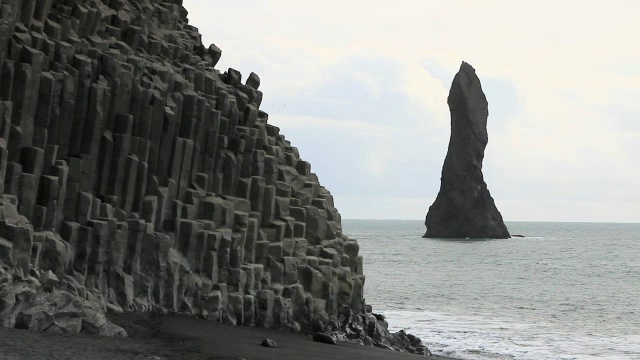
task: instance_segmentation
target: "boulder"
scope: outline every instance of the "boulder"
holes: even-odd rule
[[[320,332],[317,332],[313,334],[313,341],[332,345],[336,345],[336,339],[332,336],[328,334]]]
[[[59,280],[55,274],[50,270],[47,270],[41,277],[41,283],[45,291],[51,291],[59,285]]]
[[[277,346],[275,341],[267,338],[268,339],[264,339],[261,344],[263,347],[274,348],[278,347]]]

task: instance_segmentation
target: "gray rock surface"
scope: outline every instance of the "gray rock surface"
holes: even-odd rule
[[[509,233],[484,181],[482,170],[485,149],[488,142],[487,127],[488,103],[474,68],[464,61],[453,81],[448,100],[451,116],[451,135],[447,155],[443,166],[440,191],[434,203],[429,209],[425,223],[427,230],[424,238],[510,238]]]
[[[259,109],[263,98],[258,75],[252,73],[243,84],[241,72],[229,68],[225,73],[214,68],[223,53],[215,44],[205,48],[197,29],[189,24],[181,0],[0,0],[0,320],[4,326],[52,332],[87,332],[113,336],[126,334],[107,320],[104,313],[129,311],[184,314],[229,324],[299,331],[319,331],[343,334],[354,324],[364,321],[371,326],[350,332],[363,341],[378,333],[364,299],[363,260],[356,242],[344,235],[331,193],[321,186],[309,163],[301,159],[298,151],[268,120],[268,114]]]

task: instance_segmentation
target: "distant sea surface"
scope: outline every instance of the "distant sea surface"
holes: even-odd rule
[[[376,220],[343,220],[343,232],[359,242],[366,276],[365,297],[376,313],[385,314],[392,330],[405,329],[423,339],[434,353],[464,359],[640,359],[640,224],[515,222],[506,223],[511,234],[521,234],[527,237],[502,240],[465,241],[457,240],[422,239],[425,229],[422,221]]]

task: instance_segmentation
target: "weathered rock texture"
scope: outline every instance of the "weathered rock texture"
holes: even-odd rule
[[[464,61],[453,81],[448,100],[451,116],[451,135],[448,151],[442,171],[440,192],[427,214],[425,223],[427,230],[424,237],[431,238],[510,238],[509,233],[483,179],[482,166],[484,151],[488,142],[487,128],[488,104],[479,80],[473,67]]]
[[[197,29],[189,25],[181,1],[73,0],[0,0],[0,319],[4,326],[61,332],[86,331],[114,336],[125,332],[107,322],[104,312],[126,310],[182,313],[231,324],[326,332],[358,342],[428,353],[401,333],[391,335],[365,304],[363,263],[358,244],[341,233],[340,217],[331,196],[277,127],[267,124],[268,115],[259,109],[261,103],[260,80],[253,72],[243,85],[240,72],[230,69],[222,74],[214,68],[222,53],[215,45],[204,47]]]

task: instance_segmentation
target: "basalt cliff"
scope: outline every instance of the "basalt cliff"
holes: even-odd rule
[[[390,334],[383,316],[373,314],[363,298],[363,260],[357,243],[342,233],[340,216],[329,191],[322,187],[310,167],[261,110],[260,77],[252,73],[244,81],[237,70],[221,72],[215,69],[222,51],[214,45],[204,47],[197,29],[189,24],[181,0],[0,0],[0,320],[4,326],[59,333],[91,332],[106,335],[126,335],[122,329],[108,321],[104,313],[127,311],[183,314],[231,324],[328,333],[339,339],[424,354],[429,352],[417,339],[403,332]]]
[[[509,233],[498,210],[483,178],[482,167],[484,152],[488,142],[487,126],[488,110],[488,103],[474,68],[464,61],[453,81],[448,99],[451,116],[451,133],[449,146],[442,170],[441,187],[435,202],[429,209],[425,223],[427,230],[424,238],[510,238]]]

